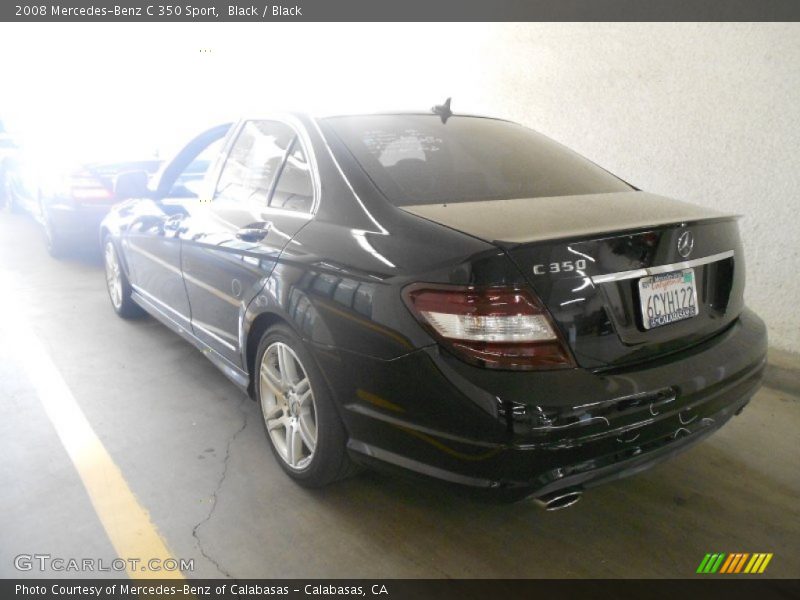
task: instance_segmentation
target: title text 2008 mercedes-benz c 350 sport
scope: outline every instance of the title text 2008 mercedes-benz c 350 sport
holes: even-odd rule
[[[268,440],[282,468],[301,484],[319,486],[345,476],[354,464],[385,465],[509,497],[532,497],[550,508],[567,507],[592,485],[640,471],[703,439],[744,407],[760,383],[766,354],[766,330],[761,320],[743,304],[744,264],[736,217],[640,191],[535,131],[504,120],[453,114],[444,105],[429,113],[315,117],[295,114],[239,121],[211,129],[192,140],[147,187],[144,173],[127,173],[118,177],[116,192],[123,199],[102,224],[108,289],[115,311],[126,318],[145,310],[203,350],[212,362],[260,404]],[[206,176],[189,187],[180,181],[184,168],[211,157]]]

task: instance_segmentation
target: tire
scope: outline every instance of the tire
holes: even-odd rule
[[[10,213],[14,214],[18,214],[23,212],[21,207],[10,184],[4,182],[3,187],[4,205]]]
[[[9,211],[12,211],[13,205],[11,199],[11,194],[10,185],[8,182],[8,165],[4,162],[0,164],[0,207]]]
[[[42,224],[45,238],[46,249],[52,258],[62,258],[69,252],[70,248],[68,242],[63,235],[53,224],[44,206],[40,206]]]
[[[281,468],[299,484],[308,487],[321,487],[355,473],[355,467],[346,452],[347,434],[319,368],[299,337],[288,326],[278,325],[266,331],[260,341],[255,361],[254,386],[257,401],[260,407],[266,436]]]
[[[120,317],[128,319],[141,317],[145,314],[144,310],[134,302],[131,296],[132,289],[120,262],[117,249],[111,237],[106,237],[103,246],[106,286],[113,309]]]

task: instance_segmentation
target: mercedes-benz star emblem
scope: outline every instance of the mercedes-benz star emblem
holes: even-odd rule
[[[690,255],[693,249],[694,245],[694,241],[693,236],[689,230],[685,231],[679,236],[677,244],[678,253],[679,253],[681,257],[686,258]]]

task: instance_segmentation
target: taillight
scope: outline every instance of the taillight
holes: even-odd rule
[[[541,302],[532,292],[516,287],[470,287],[435,284],[412,284],[403,290],[404,300],[413,313],[444,347],[468,362],[491,368],[524,370],[575,367],[572,356]]]
[[[77,173],[70,178],[70,194],[73,199],[77,201],[102,201],[112,199],[113,195],[111,191],[100,181],[89,174],[81,173]]]

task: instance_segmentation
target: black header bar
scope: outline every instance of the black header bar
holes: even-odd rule
[[[317,0],[234,2],[227,0],[190,0],[170,2],[151,0],[4,0],[0,5],[0,22],[151,22],[188,21],[268,22],[273,21],[342,22],[410,21],[431,22],[522,22],[612,21],[618,22],[671,21],[800,21],[800,1],[796,0],[392,0]]]

